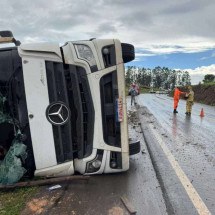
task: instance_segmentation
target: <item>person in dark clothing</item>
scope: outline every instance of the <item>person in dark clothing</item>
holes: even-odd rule
[[[131,106],[133,103],[136,104],[136,102],[135,98],[137,95],[138,94],[135,88],[136,88],[136,85],[134,84],[132,84],[132,86],[130,90],[129,89],[129,93],[131,96]]]

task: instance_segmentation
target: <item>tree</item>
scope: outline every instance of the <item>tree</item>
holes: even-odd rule
[[[186,70],[185,72],[183,72],[181,81],[181,85],[184,86],[191,85],[191,79],[189,74]]]
[[[173,89],[177,83],[177,85],[186,86],[191,84],[191,81],[189,72],[185,71],[177,70],[172,70],[166,67],[162,68],[158,66],[153,69],[148,69],[139,67],[131,66],[130,66],[126,68],[125,78],[127,86],[128,85],[129,85],[133,82],[135,82],[142,86],[155,87],[155,88],[172,89]]]
[[[208,74],[204,76],[204,78],[203,82],[206,83],[214,82],[215,80],[215,75],[211,74]]]
[[[131,78],[132,74],[132,66],[128,66],[126,71],[125,72],[125,77],[126,85],[129,85],[132,81],[132,76]]]

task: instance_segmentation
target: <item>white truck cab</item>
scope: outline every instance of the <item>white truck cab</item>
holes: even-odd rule
[[[51,43],[23,44],[10,48],[4,48],[0,49],[0,91],[7,99],[7,105],[8,111],[15,121],[19,122],[18,127],[25,137],[24,143],[28,146],[29,154],[27,161],[26,168],[33,171],[35,176],[50,176],[48,177],[71,175],[77,172],[84,174],[94,174],[109,173],[125,171],[129,169],[129,154],[134,154],[140,152],[140,142],[129,144],[128,135],[125,90],[124,63],[134,59],[134,48],[132,45],[123,43],[116,39],[99,40],[98,38],[84,41],[67,42],[62,46]],[[0,42],[4,41],[2,35]],[[5,142],[5,137],[0,142]],[[9,85],[9,91],[5,90]],[[9,35],[13,38],[12,34]]]

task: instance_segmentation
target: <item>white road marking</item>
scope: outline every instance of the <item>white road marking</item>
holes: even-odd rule
[[[195,189],[186,175],[181,168],[178,162],[177,162],[172,154],[162,139],[157,132],[154,131],[153,125],[149,124],[149,126],[153,134],[156,138],[163,151],[167,157],[170,163],[178,177],[186,191],[188,195],[194,206],[200,215],[211,215],[211,213],[199,195]]]

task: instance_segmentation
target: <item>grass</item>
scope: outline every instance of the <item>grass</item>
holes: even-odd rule
[[[203,86],[215,86],[215,82],[210,82],[208,83],[204,83]]]
[[[200,86],[215,86],[215,82],[207,82],[209,83],[204,83],[200,84]],[[199,83],[198,85],[193,85],[195,86],[199,86]]]
[[[18,188],[14,190],[10,191],[5,191],[0,193],[0,215],[19,215],[23,208],[24,208],[26,201],[38,191],[38,188],[36,187],[32,187],[28,188]]]
[[[141,87],[140,89],[140,93],[143,94],[145,93],[149,93],[150,89],[144,88]]]

